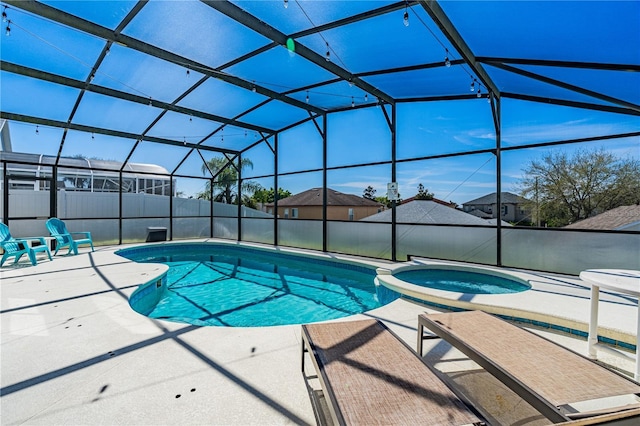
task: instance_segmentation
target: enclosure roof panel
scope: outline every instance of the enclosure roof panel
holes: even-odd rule
[[[144,157],[161,158],[150,146],[179,153],[164,167],[171,171],[196,149],[232,153],[247,150],[282,131],[315,119],[312,129],[322,135],[322,116],[358,108],[386,108],[391,119],[391,105],[398,103],[470,99],[478,95],[486,100],[513,98],[541,104],[570,106],[636,118],[640,113],[640,1],[552,1],[286,0],[245,1],[179,0],[135,1],[131,0],[43,1],[0,0],[6,19],[0,39],[0,117],[22,125],[13,141],[14,149],[32,153],[29,142],[36,129],[55,128],[63,131],[50,134],[46,153],[62,155],[70,150],[63,145],[68,131],[87,133],[86,140],[117,138],[133,150],[126,155],[119,151],[117,160],[130,161]]]
[[[640,49],[637,49],[640,24],[640,3],[636,1],[604,1],[448,1],[440,2],[442,8],[476,56],[499,56],[503,57],[622,64],[640,64]]]

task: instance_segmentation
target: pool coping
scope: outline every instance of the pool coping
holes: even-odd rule
[[[262,251],[315,259],[320,259],[344,264],[370,268],[377,274],[376,278],[383,286],[402,295],[405,299],[441,309],[454,310],[470,310],[479,309],[512,320],[558,331],[583,338],[588,336],[589,300],[590,286],[575,276],[547,273],[517,269],[451,261],[435,260],[417,257],[405,262],[393,262],[389,260],[364,258],[356,256],[336,253],[320,252],[310,249],[265,245],[258,243],[210,239],[201,240],[173,241],[134,244],[120,249],[164,245],[178,245],[201,244],[224,245],[231,247],[248,247]],[[460,293],[426,288],[404,282],[394,277],[393,273],[425,266],[436,266],[473,270],[518,280],[532,286],[524,292],[493,295]],[[598,327],[598,336],[599,342],[629,351],[634,351],[636,347],[636,336],[634,327],[620,328],[627,324],[622,313],[628,310],[621,310],[605,313],[609,316],[620,318],[607,324],[600,321]],[[573,293],[568,295],[558,294],[557,284]],[[154,282],[167,273],[166,272],[149,280],[146,284]],[[550,294],[554,294],[554,303],[549,303]],[[556,309],[563,309],[564,315],[558,315]],[[135,262],[118,255],[128,262]],[[622,296],[615,299],[626,299]]]
[[[0,399],[3,424],[220,424],[233,425],[294,424],[315,424],[314,412],[305,383],[300,376],[300,326],[248,327],[193,327],[145,317],[133,311],[128,304],[128,299],[137,287],[162,275],[167,266],[159,264],[137,264],[113,253],[119,249],[144,243],[115,246],[99,246],[94,253],[83,247],[77,256],[57,255],[52,262],[42,257],[34,267],[27,261],[0,269],[2,285],[2,360],[0,377],[3,393]],[[435,313],[444,311],[404,297],[382,307],[343,320],[379,318],[412,347],[416,341],[417,316],[422,313]],[[552,282],[540,285],[539,301],[566,309],[577,306],[565,316],[586,319],[589,313],[588,288],[576,277],[554,277],[549,274],[539,274]],[[362,257],[215,239],[189,241],[242,244],[376,267],[392,267],[399,263]],[[601,325],[615,327],[637,315],[637,305],[621,305],[613,295],[605,294],[601,300]],[[579,353],[587,354],[586,339],[524,325],[531,330],[540,333]],[[631,362],[603,354],[602,361],[624,372],[631,372]],[[441,342],[434,341],[430,353],[436,358],[449,349]],[[580,290],[579,298],[564,292]]]
[[[413,259],[409,261],[383,267],[377,269],[377,279],[380,284],[392,290],[400,293],[409,300],[443,309],[456,310],[472,310],[477,309],[500,316],[507,319],[555,330],[584,338],[588,336],[589,300],[590,286],[576,277],[538,273],[509,268],[500,268],[483,265],[424,259]],[[393,275],[399,272],[430,267],[457,269],[490,274],[512,279],[528,284],[531,288],[522,292],[499,294],[472,294],[447,291],[424,287],[398,279]],[[631,351],[636,350],[636,336],[632,326],[624,330],[625,321],[615,321],[616,326],[598,324],[598,338],[601,343]],[[573,295],[563,296],[556,293],[554,303],[549,303],[550,288],[557,285],[559,280]],[[562,311],[562,307],[576,304],[580,305]],[[543,301],[541,294],[546,295]]]

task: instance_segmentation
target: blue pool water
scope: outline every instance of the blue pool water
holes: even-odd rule
[[[493,275],[473,272],[456,270],[434,269],[425,268],[398,272],[394,276],[403,281],[425,287],[461,293],[482,294],[498,294],[522,292],[531,288],[529,285],[513,280]]]
[[[149,309],[134,292],[130,301],[133,309],[150,317],[203,326],[267,326],[306,323],[338,318],[364,312],[381,306],[377,296],[374,282],[375,272],[371,269],[361,266],[280,253],[272,253],[250,248],[207,243],[162,245],[120,250],[119,255],[138,262],[164,263],[169,266],[166,282],[158,291],[163,290],[157,303]],[[156,286],[148,286],[136,292],[153,292]]]

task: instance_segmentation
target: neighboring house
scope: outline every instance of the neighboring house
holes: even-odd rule
[[[443,224],[458,225],[472,225],[491,226],[492,224],[485,220],[432,200],[414,200],[403,204],[396,207],[396,221],[399,223]],[[391,222],[392,210],[387,210],[366,218],[362,221],[385,222]]]
[[[501,220],[513,223],[530,222],[532,218],[531,212],[527,206],[531,203],[527,199],[509,192],[501,192],[501,198],[502,208],[499,216]],[[498,218],[497,194],[495,192],[473,200],[463,203],[463,211],[478,217],[487,218]]]
[[[350,194],[346,194],[327,188],[327,220],[348,220],[355,221],[379,212],[385,208],[382,204],[370,199]],[[278,210],[277,214],[279,218],[292,219],[323,219],[323,192],[322,188],[314,188],[309,190],[278,200]],[[274,210],[274,203],[270,203],[266,205],[268,213],[273,214]]]
[[[122,162],[92,159],[60,157],[55,187],[59,190],[74,192],[94,193],[99,192],[119,192],[122,185],[122,193],[143,193],[170,196],[172,187],[169,173],[165,168],[151,164],[127,163],[124,167]],[[56,157],[52,156],[28,153],[18,153],[6,151],[0,151],[0,158],[8,163],[7,172],[10,177],[6,186],[10,190],[50,191],[53,178],[52,168],[56,161]],[[175,178],[173,184],[173,196],[177,194]],[[3,190],[6,184],[0,178]],[[124,169],[121,177],[120,169]]]
[[[0,124],[0,160],[4,161],[7,166],[7,175],[11,178],[5,183],[0,176],[1,189],[17,190],[50,191],[52,187],[53,173],[53,166],[57,164],[57,180],[54,186],[58,190],[64,190],[69,192],[100,193],[104,192],[111,193],[119,192],[122,186],[122,193],[142,193],[168,196],[177,194],[176,179],[172,181],[168,170],[158,165],[126,162],[126,164],[116,161],[86,158],[64,157],[32,153],[13,152],[10,129],[8,121],[1,119]]]
[[[449,202],[442,200],[439,199],[434,197],[430,200],[427,201],[432,201],[440,204],[446,206],[453,208],[456,208],[457,204],[451,201]],[[402,202],[403,204],[417,200],[415,196],[407,199],[403,199]]]
[[[611,230],[640,231],[640,205],[631,205],[629,206],[621,206],[607,211],[592,217],[584,219],[564,227],[564,228],[575,229]]]
[[[490,213],[485,213],[484,211],[475,209],[470,211],[467,213],[480,218],[488,220],[493,219],[493,215]]]

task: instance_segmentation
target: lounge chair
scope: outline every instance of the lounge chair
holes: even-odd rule
[[[15,257],[14,264],[18,262],[22,255],[27,254],[31,262],[34,267],[37,263],[36,253],[43,252],[47,254],[50,260],[52,260],[51,254],[47,245],[45,238],[41,237],[13,238],[7,225],[0,222],[0,246],[4,252],[4,253],[0,261],[0,267],[2,267],[5,261],[11,257]],[[40,242],[40,245],[31,247],[30,240],[36,240]]]
[[[611,413],[619,413],[621,417],[636,416],[635,422],[640,418],[639,406],[640,384],[589,359],[540,336],[481,311],[436,314],[421,314],[418,318],[418,354],[422,355],[422,343],[424,326],[451,344],[494,376],[551,421],[557,423]]]
[[[373,319],[368,320],[309,324],[302,326],[302,371],[307,381],[310,377],[305,374],[305,353],[309,353],[321,384],[334,424],[370,425],[375,424],[402,425],[450,425],[483,424],[478,414],[446,385],[416,354],[412,349],[399,339],[382,323]]]
[[[78,246],[88,244],[91,246],[91,250],[94,251],[94,248],[90,232],[69,232],[66,227],[63,221],[57,218],[51,218],[46,222],[46,226],[52,237],[54,237],[56,241],[56,246],[54,254],[55,256],[62,247],[69,247],[68,255],[72,252],[76,255],[78,254]],[[72,235],[83,235],[85,238],[74,239]]]

